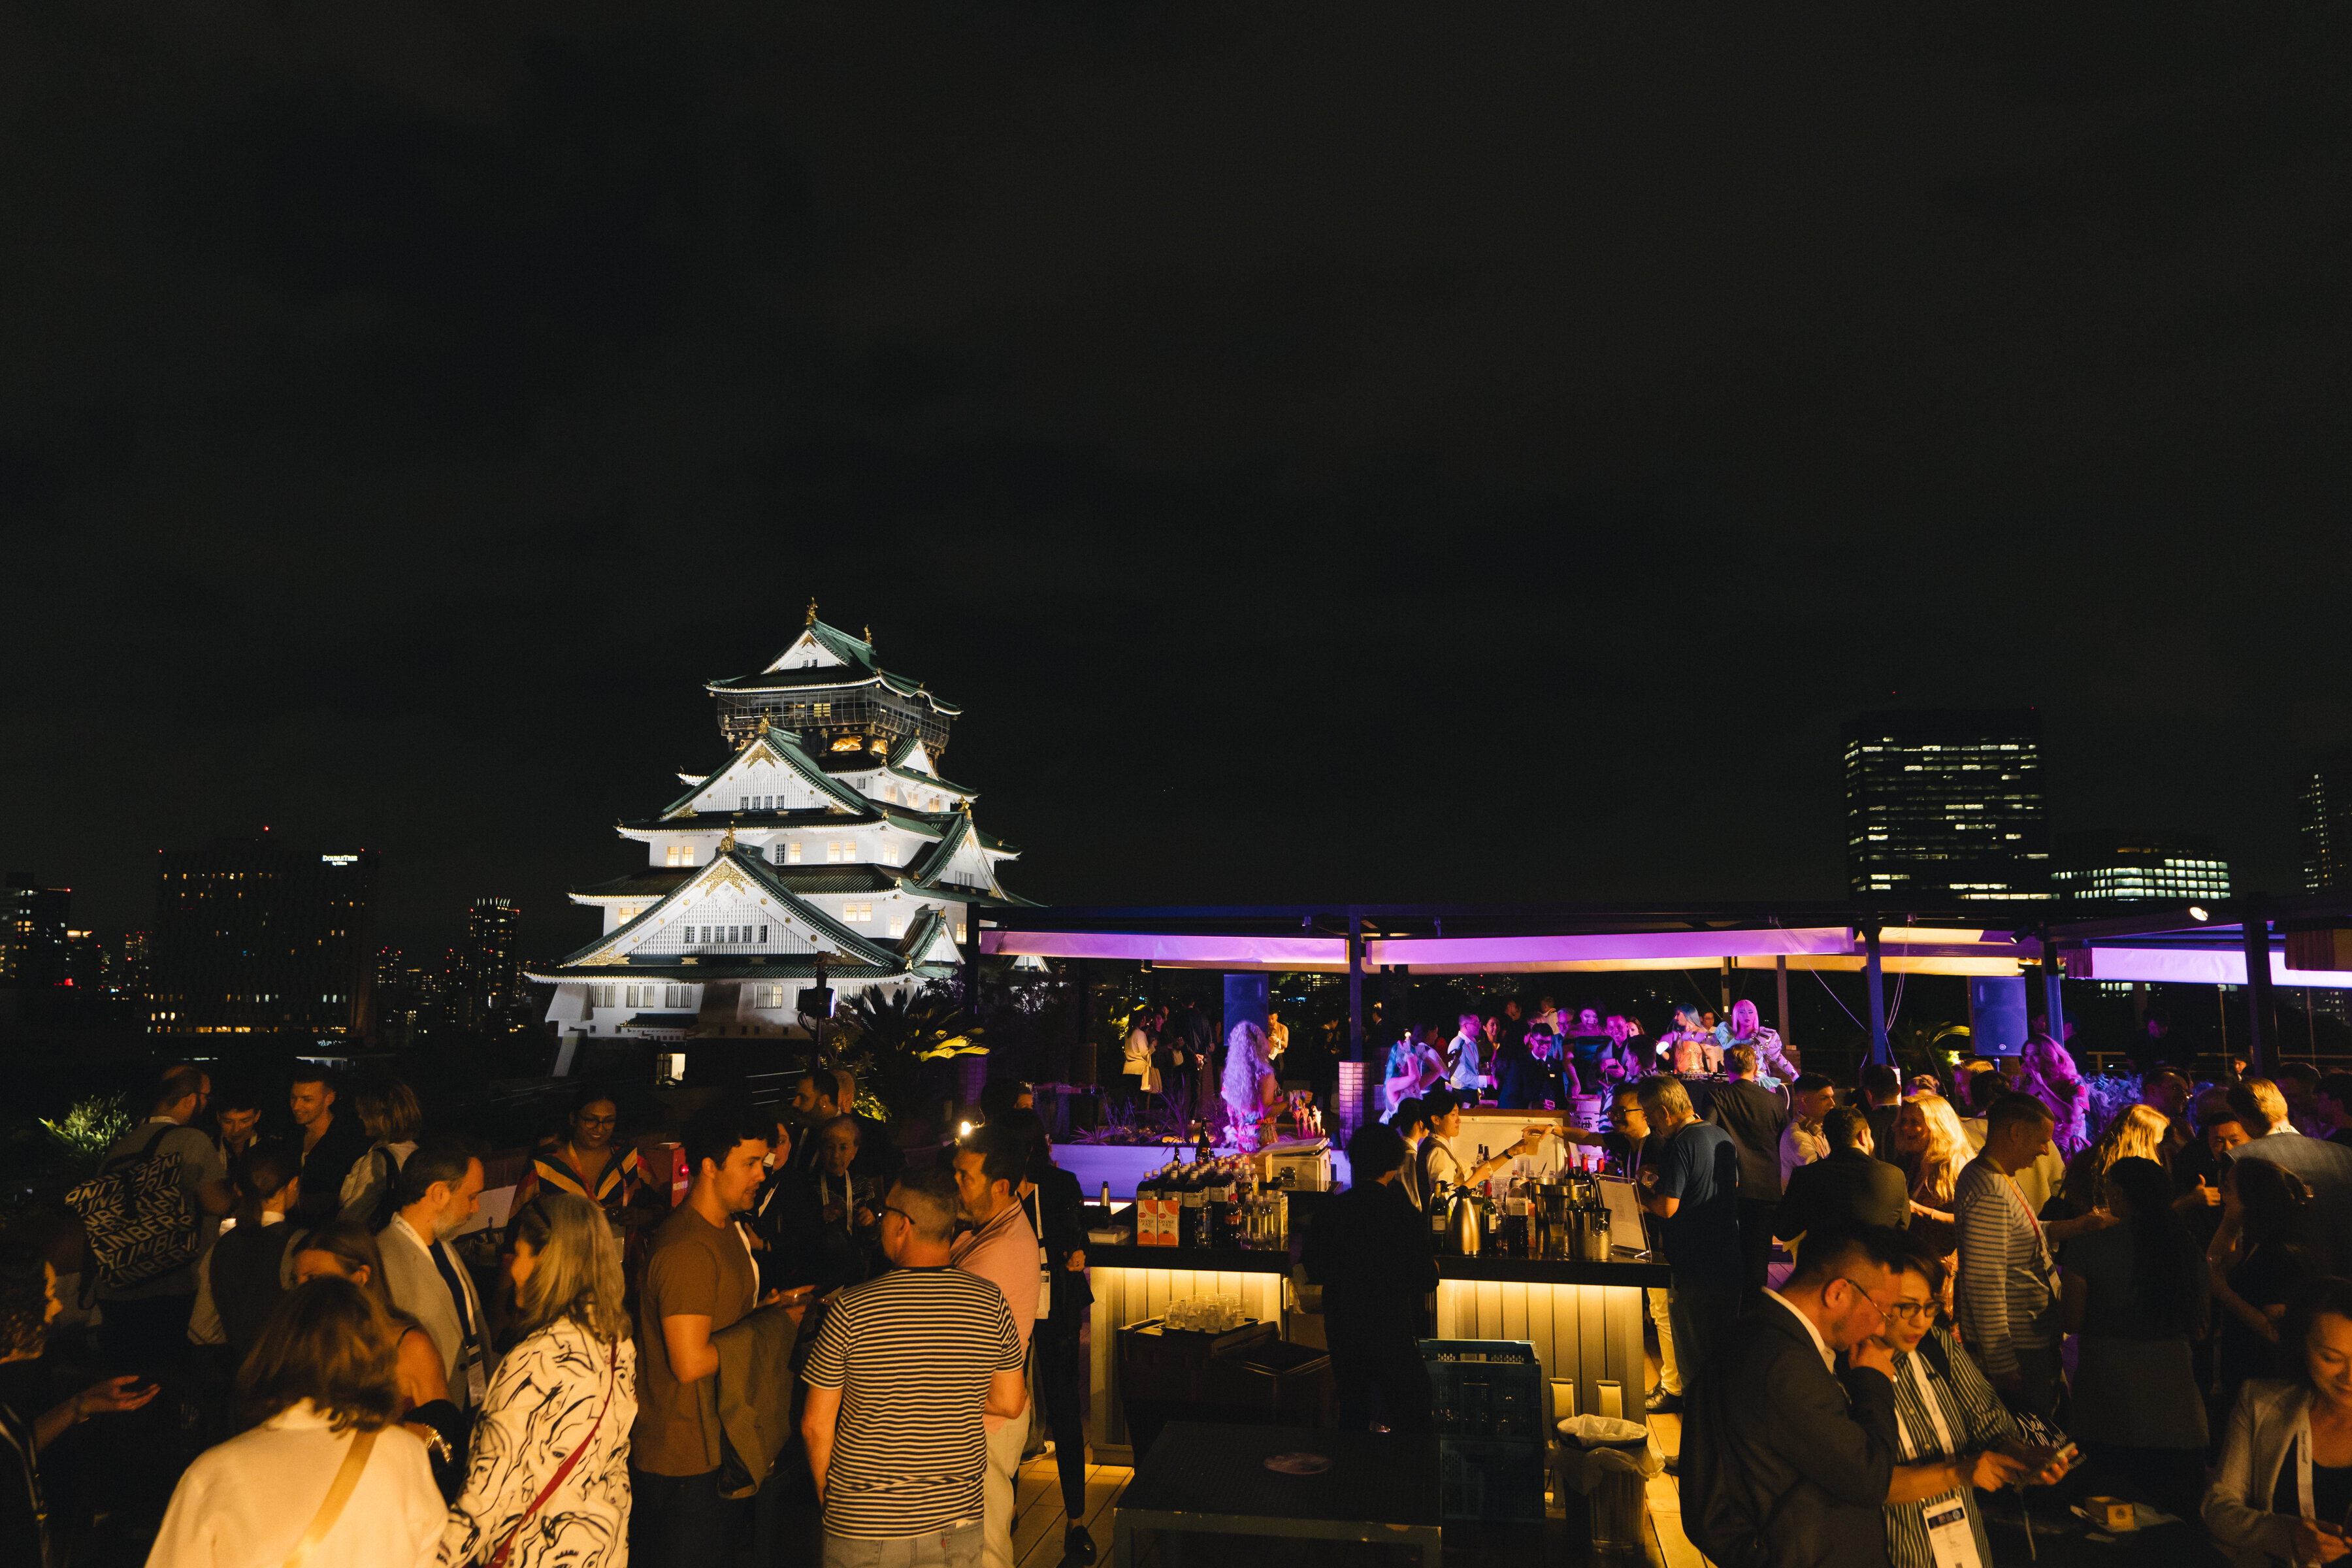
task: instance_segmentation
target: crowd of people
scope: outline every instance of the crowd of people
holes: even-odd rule
[[[1751,1015],[1704,1086],[1660,1070],[1608,1082],[1607,1131],[1531,1119],[1517,1155],[1546,1135],[1599,1146],[1636,1186],[1652,1251],[1668,1265],[1671,1285],[1652,1294],[1661,1370],[1646,1407],[1682,1415],[1683,1519],[1690,1537],[1717,1563],[1990,1564],[1984,1496],[2065,1479],[2172,1513],[2201,1496],[2201,1527],[2237,1562],[2330,1563],[2352,1551],[2352,1283],[2333,1275],[2334,1258],[2352,1257],[2352,1079],[2297,1065],[2196,1092],[2177,1069],[2151,1068],[2137,1100],[2095,1128],[2066,1046],[2042,1030],[2021,1056],[1967,1062],[1943,1080],[1865,1066],[1850,1089],[1801,1068],[1785,1047],[1767,1071]],[[1426,1384],[1405,1358],[1412,1300],[1433,1273],[1419,1214],[1445,1184],[1475,1178],[1444,1145],[1466,1100],[1507,1103],[1496,1073],[1452,1088],[1415,1071],[1386,1121],[1350,1143],[1358,1184],[1334,1236],[1310,1235],[1308,1257],[1343,1298],[1381,1308],[1327,1307],[1343,1398],[1392,1427],[1424,1424]],[[1465,1018],[1454,1059],[1496,1032]],[[1365,1263],[1378,1236],[1395,1259]]]
[[[289,1075],[280,1136],[261,1097],[182,1065],[161,1075],[149,1120],[122,1137],[71,1202],[81,1207],[88,1249],[0,1236],[0,1563],[137,1562],[170,1568],[604,1565],[802,1561],[813,1510],[827,1564],[1010,1564],[1013,1469],[1052,1433],[1068,1518],[1065,1563],[1094,1561],[1085,1520],[1084,1205],[1022,1083],[991,1081],[978,1130],[929,1168],[910,1169],[842,1071],[796,1071],[772,1114],[734,1100],[695,1112],[678,1136],[683,1200],[620,1132],[614,1095],[589,1086],[516,1176],[502,1214],[485,1216],[486,1151],[462,1137],[429,1135],[415,1095],[392,1079],[352,1088],[305,1063]],[[94,1421],[114,1439],[60,1466],[60,1438]],[[87,1344],[50,1344],[59,1316],[93,1300]],[[65,1368],[93,1358],[116,1371],[54,1398]],[[1030,1419],[1032,1362],[1045,1421]]]

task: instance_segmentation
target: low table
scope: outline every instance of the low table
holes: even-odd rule
[[[1423,1568],[1438,1568],[1443,1550],[1438,1439],[1429,1436],[1177,1422],[1167,1425],[1114,1508],[1111,1568],[1133,1568],[1136,1531],[1181,1531],[1405,1543],[1419,1546]],[[1320,1475],[1282,1475],[1264,1468],[1267,1457],[1298,1450],[1328,1456],[1333,1468]],[[1165,1568],[1181,1568],[1176,1540],[1164,1535],[1160,1553]]]

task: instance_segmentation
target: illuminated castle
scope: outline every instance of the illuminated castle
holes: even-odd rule
[[[731,757],[706,776],[680,774],[688,791],[653,816],[618,824],[619,836],[646,846],[644,869],[571,893],[573,901],[603,910],[604,929],[593,942],[529,978],[557,987],[547,1016],[559,1036],[662,1040],[803,1036],[798,992],[815,984],[819,961],[843,1001],[868,988],[902,989],[956,973],[973,908],[1020,902],[1001,887],[997,866],[1018,852],[973,823],[974,792],[938,773],[956,708],[877,663],[871,637],[853,637],[819,621],[813,601],[803,634],[760,673],[709,682]]]

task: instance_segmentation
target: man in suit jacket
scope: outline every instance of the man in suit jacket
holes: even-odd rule
[[[1741,1310],[1753,1310],[1759,1303],[1769,1267],[1775,1215],[1782,1193],[1780,1148],[1792,1114],[1786,1094],[1757,1083],[1758,1056],[1752,1044],[1734,1044],[1726,1051],[1726,1070],[1730,1080],[1717,1089],[1707,1119],[1730,1133],[1738,1145],[1740,1166],[1738,1209],[1742,1273]]]
[[[1879,1335],[1895,1298],[1895,1272],[1904,1254],[1899,1234],[1874,1228],[1821,1241],[1807,1251],[1780,1291],[1767,1291],[1765,1304],[1736,1323],[1686,1401],[1680,1471],[1685,1531],[1700,1550],[1723,1568],[1885,1568],[1889,1559],[1883,1508],[1899,1452],[1891,1350]],[[1840,1352],[1851,1358],[1847,1372],[1835,1370]]]
[[[1900,1169],[1875,1157],[1866,1113],[1855,1107],[1841,1107],[1825,1113],[1822,1125],[1832,1150],[1829,1157],[1792,1171],[1774,1221],[1774,1236],[1795,1246],[1810,1232],[1850,1231],[1876,1226],[1908,1228],[1909,1192]]]
[[[379,1237],[387,1287],[395,1305],[417,1318],[443,1358],[450,1399],[462,1409],[478,1408],[490,1371],[486,1328],[474,1282],[446,1243],[476,1214],[484,1180],[483,1163],[463,1140],[436,1139],[417,1149],[402,1168],[396,1191],[402,1205]]]

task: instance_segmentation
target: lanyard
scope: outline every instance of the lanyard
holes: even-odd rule
[[[2315,1519],[2313,1480],[2312,1436],[2309,1417],[2309,1409],[2307,1401],[2299,1415],[2295,1436],[2297,1460],[2298,1507],[2302,1519]]]
[[[1940,1447],[1935,1457],[1947,1458],[1956,1455],[1957,1447],[1932,1385],[1920,1371],[1921,1355],[1915,1351],[1907,1359],[1906,1376],[1911,1383],[1934,1427]],[[1913,1442],[1898,1405],[1895,1412],[1898,1428],[1898,1437],[1907,1459],[1928,1458]]]

